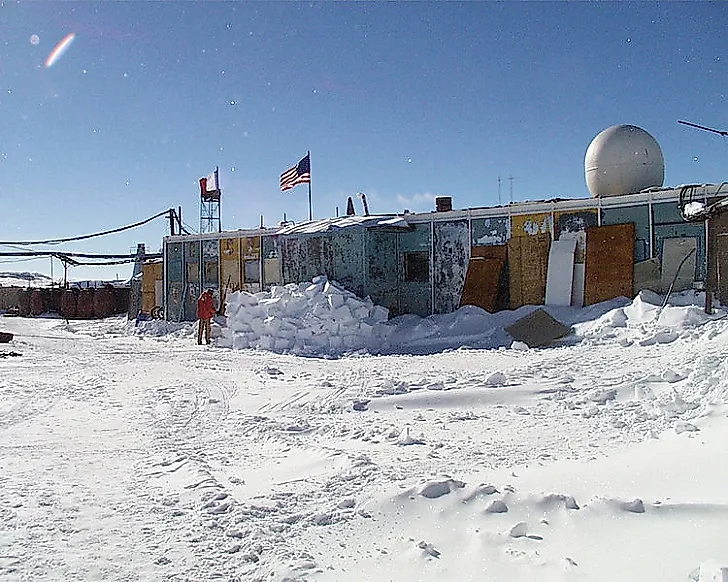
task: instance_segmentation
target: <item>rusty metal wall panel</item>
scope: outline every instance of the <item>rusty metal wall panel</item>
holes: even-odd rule
[[[451,222],[438,222],[434,223],[433,266],[434,298],[434,313],[450,313],[457,310],[459,306],[470,256],[470,238],[467,221],[453,221]]]
[[[342,286],[360,296],[363,295],[366,282],[366,275],[364,265],[364,242],[365,228],[350,227],[333,232],[331,236],[333,251],[333,279]]]
[[[551,213],[531,213],[533,214],[515,215],[511,217],[511,237],[514,238],[527,236],[531,236],[547,234],[551,234],[553,230],[553,218]]]
[[[559,240],[569,238],[576,239],[575,263],[583,263],[585,258],[586,238],[586,229],[598,226],[598,216],[597,211],[583,210],[581,211],[555,213],[555,230],[554,239]]]
[[[367,283],[364,294],[370,296],[374,303],[388,308],[392,314],[399,313],[399,300],[397,255],[397,236],[396,231],[389,230],[369,229],[367,233],[366,245],[368,270],[367,277]]]
[[[509,240],[508,245],[510,308],[515,309],[523,305],[542,305],[545,301],[548,259],[551,240],[550,235],[546,234],[536,234],[538,235],[515,237]]]
[[[511,236],[511,226],[509,216],[474,219],[471,222],[472,242],[472,246],[505,245]]]
[[[411,252],[424,251],[428,253],[432,253],[431,232],[431,225],[427,223],[418,223],[410,230],[398,232],[398,275],[400,283],[400,289],[399,314],[410,313],[425,317],[432,314],[432,290],[430,281],[426,282],[416,282],[406,281],[404,275],[404,253]]]
[[[621,296],[631,297],[633,292],[635,227],[633,223],[595,227],[587,230],[587,245],[586,249],[584,305],[589,305]]]
[[[279,240],[279,248],[281,256],[283,283],[297,283],[306,280],[307,246],[306,241],[296,236],[282,237]]]
[[[319,235],[307,239],[307,249],[308,263],[306,273],[306,280],[309,281],[319,275],[325,275],[330,278],[334,272],[334,267],[333,246],[329,235]]]

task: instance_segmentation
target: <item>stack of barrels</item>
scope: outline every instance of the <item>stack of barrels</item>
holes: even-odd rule
[[[58,288],[46,288],[24,289],[19,290],[17,298],[19,316],[38,316],[48,312],[55,313],[66,319],[81,319],[104,318],[117,314],[127,312],[129,288],[116,288],[109,283],[100,288],[70,288],[66,289]]]

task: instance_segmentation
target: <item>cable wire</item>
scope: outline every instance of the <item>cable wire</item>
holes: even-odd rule
[[[105,231],[81,236],[64,238],[35,241],[0,241],[0,245],[29,245],[46,244],[51,245],[74,241],[83,240],[115,233],[139,227],[153,220],[166,215],[174,210],[168,209],[144,220],[133,224]]]

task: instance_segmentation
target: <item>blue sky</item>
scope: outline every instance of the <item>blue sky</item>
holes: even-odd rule
[[[287,218],[299,222],[308,218],[307,186],[280,193],[278,176],[310,150],[314,218],[344,214],[347,197],[364,191],[373,213],[434,210],[433,196],[449,195],[457,209],[498,204],[498,176],[502,176],[501,201],[518,200],[589,196],[584,177],[584,153],[595,135],[612,124],[631,123],[646,129],[660,142],[666,162],[665,185],[728,181],[728,141],[720,136],[676,124],[679,118],[723,130],[728,129],[728,5],[721,2],[463,2],[12,2],[0,0],[0,198],[3,202],[0,240],[32,240],[80,235],[134,223],[170,207],[182,206],[184,223],[199,230],[199,178],[220,166],[223,229],[249,228]],[[126,253],[140,241],[157,251],[169,226],[161,219],[133,231],[54,248],[68,251]],[[130,266],[71,269],[75,279],[131,274]],[[49,259],[0,264],[0,270],[31,270],[49,273]],[[76,38],[51,67],[44,66],[47,56],[71,32]]]

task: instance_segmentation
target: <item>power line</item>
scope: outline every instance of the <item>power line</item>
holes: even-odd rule
[[[173,209],[168,209],[153,216],[133,224],[105,231],[91,234],[73,237],[35,241],[0,241],[0,245],[21,245],[25,246],[29,245],[48,244],[50,245],[87,239],[102,236],[136,228],[152,221],[153,220],[166,215],[169,216],[170,213],[174,212]]]

